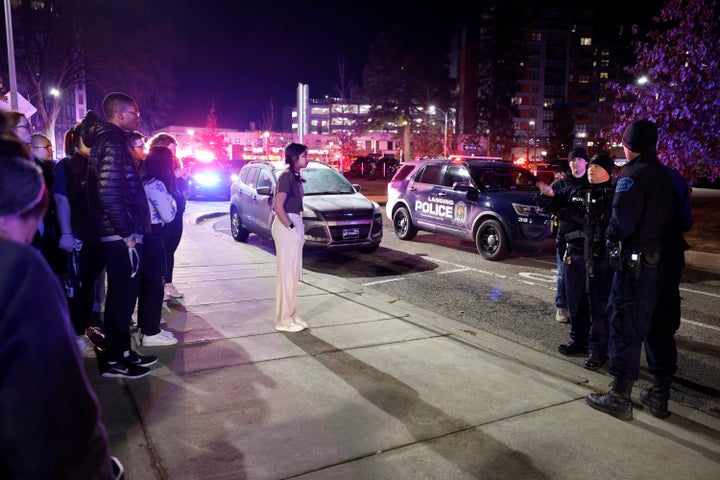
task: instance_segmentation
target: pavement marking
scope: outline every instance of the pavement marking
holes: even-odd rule
[[[700,291],[695,290],[681,287],[680,290],[689,292],[694,293],[706,295],[718,298],[720,298],[720,295],[708,292]]]
[[[472,270],[471,268],[467,267],[463,268],[460,268],[446,271],[438,272],[439,275],[453,273],[463,272]]]
[[[687,323],[696,326],[713,330],[720,331],[720,327],[715,326],[706,324],[705,323],[697,322],[681,318],[681,322]]]
[[[441,263],[459,268],[460,269],[466,269],[466,271],[471,271],[493,276],[501,278],[507,278],[507,276],[488,271],[470,267],[464,265],[451,262],[439,259],[432,257],[426,257],[426,259],[439,263]]]
[[[404,278],[400,277],[396,277],[398,278],[395,278],[366,283],[360,284],[364,286],[369,286],[379,284],[392,282],[404,280]]]

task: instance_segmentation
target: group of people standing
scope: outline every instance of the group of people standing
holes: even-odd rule
[[[139,108],[132,98],[119,91],[106,96],[102,104],[105,120],[91,111],[65,135],[66,157],[55,164],[50,139],[41,134],[30,134],[30,125],[25,116],[14,111],[4,114],[8,132],[25,148],[26,158],[37,163],[43,173],[44,187],[51,193],[49,206],[33,238],[32,245],[41,252],[64,288],[71,320],[81,352],[90,354],[93,346],[97,354],[101,375],[109,377],[139,378],[149,373],[149,366],[157,362],[157,356],[140,354],[131,348],[132,315],[137,304],[137,324],[141,345],[151,347],[175,345],[177,341],[172,332],[161,328],[163,301],[183,296],[172,283],[174,256],[182,234],[182,216],[185,206],[182,183],[185,172],[175,154],[176,139],[167,133],[157,134],[150,139],[147,152],[143,135],[136,130],[140,120]],[[95,296],[98,289],[105,292],[101,342],[94,346],[85,333],[97,325]]]
[[[649,372],[655,377],[653,386],[642,391],[639,399],[659,418],[667,418],[672,378],[677,369],[677,351],[674,336],[680,325],[680,303],[679,286],[687,245],[683,236],[692,226],[688,184],[682,175],[659,162],[656,151],[658,136],[657,126],[649,120],[635,120],[624,130],[622,141],[627,162],[613,187],[614,165],[612,158],[602,152],[589,159],[584,147],[576,147],[569,152],[570,172],[550,186],[538,181],[538,204],[558,216],[557,255],[558,278],[556,300],[556,320],[570,323],[570,342],[559,346],[558,350],[564,355],[588,354],[582,365],[589,370],[597,370],[609,360],[609,373],[615,378],[609,393],[588,395],[586,401],[591,407],[624,420],[632,419],[631,391],[635,381],[639,379],[641,350],[644,344]]]

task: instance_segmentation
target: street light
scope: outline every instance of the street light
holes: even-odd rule
[[[434,114],[436,110],[443,114],[445,122],[444,125],[444,135],[443,152],[443,156],[447,159],[447,142],[448,120],[448,114],[442,110],[431,105],[429,108],[429,113]]]

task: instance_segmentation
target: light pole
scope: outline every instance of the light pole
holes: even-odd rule
[[[534,146],[535,123],[534,119],[529,121],[529,127],[532,127],[533,131],[533,135],[532,139],[528,138],[527,149],[527,155],[528,166],[529,166],[531,162],[530,153],[530,142],[532,141]],[[533,151],[533,159],[534,161],[535,151]],[[530,136],[530,130],[528,130],[528,137]]]
[[[270,132],[266,130],[263,134],[264,140],[264,145],[266,160],[269,161],[269,142]]]
[[[448,120],[448,113],[434,106],[429,106],[429,110],[431,114],[434,114],[436,110],[444,115],[444,135],[443,152],[443,156],[447,159],[447,142]]]
[[[532,139],[533,145],[533,162],[536,162],[536,151],[537,147],[536,132],[536,124],[534,120],[530,120],[530,126],[532,127],[533,131],[533,135]]]

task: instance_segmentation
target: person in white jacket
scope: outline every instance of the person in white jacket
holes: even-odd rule
[[[141,335],[142,346],[168,346],[178,344],[172,332],[160,328],[166,270],[166,257],[163,236],[164,225],[173,221],[177,212],[177,205],[168,189],[169,179],[173,174],[172,168],[173,154],[167,147],[151,147],[142,166],[141,177],[148,201],[151,219],[151,233],[143,237],[144,259],[140,269],[141,283],[138,305],[138,325]]]

